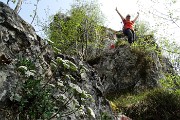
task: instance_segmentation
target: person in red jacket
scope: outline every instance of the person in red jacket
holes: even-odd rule
[[[123,32],[127,37],[128,35],[128,41],[130,44],[134,42],[135,38],[135,34],[134,31],[133,26],[135,22],[138,18],[139,17],[139,13],[138,11],[137,15],[134,20],[131,21],[130,18],[132,17],[128,14],[125,19],[124,17],[123,17],[118,10],[116,6],[116,9],[115,9],[121,18],[123,22],[124,26],[123,27]]]

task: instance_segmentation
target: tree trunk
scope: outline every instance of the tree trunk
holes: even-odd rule
[[[19,13],[18,12],[23,2],[23,0],[18,0],[18,2],[14,10],[15,13]]]

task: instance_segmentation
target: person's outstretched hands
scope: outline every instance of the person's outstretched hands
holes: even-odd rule
[[[136,13],[139,15],[139,12]]]

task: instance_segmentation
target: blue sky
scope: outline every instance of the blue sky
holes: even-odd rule
[[[43,22],[47,21],[49,19],[48,17],[56,13],[60,10],[64,12],[68,10],[69,8],[70,10],[70,5],[72,2],[72,0],[40,0],[38,4],[37,15],[38,13],[38,18]],[[34,4],[36,4],[36,0],[24,0],[24,2],[20,11],[19,14],[26,22],[31,23],[33,18],[30,16],[33,15],[33,10],[35,10],[35,8]],[[40,28],[37,26],[36,25],[36,21],[34,21],[32,25],[33,25],[36,31],[38,31],[42,28]],[[9,6],[12,8],[16,7],[14,6],[16,5],[11,2],[9,2]],[[7,0],[0,0],[5,3],[6,3]],[[39,32],[40,36],[42,36],[44,35],[40,35],[42,34],[40,33]]]
[[[132,17],[135,17],[139,11],[140,15],[139,20],[144,20],[149,22],[152,29],[156,29],[160,35],[158,36],[163,36],[161,35],[167,36],[173,39],[177,39],[175,40],[180,43],[178,39],[176,38],[180,37],[179,32],[180,28],[170,22],[164,22],[163,19],[160,19],[150,14],[148,14],[148,11],[153,11],[153,9],[155,9],[162,12],[166,14],[166,9],[164,6],[164,2],[162,2],[162,0],[156,0],[154,1],[159,1],[161,2],[154,3],[153,4],[151,0],[146,1],[144,0],[98,0],[100,4],[101,9],[107,20],[105,23],[105,26],[109,27],[115,30],[120,30],[122,27],[121,19],[120,18],[116,12],[115,10],[116,6],[118,9],[122,14],[124,16],[127,14],[131,14]],[[74,0],[40,0],[40,1],[38,5],[38,9],[37,13],[39,18],[42,22],[47,23],[46,20],[48,20],[48,16],[50,16],[61,10],[62,11],[64,12],[70,9],[70,5],[72,4]],[[36,0],[23,0],[25,1],[19,14],[23,19],[29,23],[31,23],[32,19],[30,16],[35,8],[34,4],[36,4]],[[180,11],[180,0],[177,0],[177,4],[174,6],[169,6],[168,9],[176,9]],[[32,25],[35,27],[36,31],[40,31],[39,27],[35,26],[35,24]],[[14,8],[14,4],[10,3],[10,7]],[[7,0],[1,0],[1,1],[6,3]],[[180,19],[177,23],[180,25]],[[37,33],[39,34],[43,37],[42,33]],[[171,0],[164,0],[167,1],[173,1]],[[36,21],[33,22],[36,23]],[[156,26],[159,25],[159,27]],[[178,14],[180,13],[179,11]]]
[[[137,7],[137,5],[135,4],[137,0],[133,0],[133,3],[132,0],[123,0],[125,1],[119,0],[99,0],[99,1],[101,8],[102,11],[105,15],[107,17],[106,26],[110,27],[116,30],[122,29],[121,28],[122,26],[120,17],[118,15],[115,10],[115,9],[117,6],[119,10],[124,16],[129,13],[133,15],[131,16],[135,16],[138,10]],[[38,5],[38,16],[41,20],[46,19],[47,19],[47,15],[45,14],[52,15],[59,11],[60,10],[64,12],[70,9],[70,5],[72,4],[74,0],[40,0],[39,4]],[[31,23],[32,19],[30,16],[35,8],[34,4],[36,4],[36,0],[33,0],[34,2],[28,2],[32,0],[24,0],[25,2],[22,6],[22,8],[19,14],[24,20],[30,23]],[[13,9],[14,8],[14,4],[11,3],[10,5]],[[131,9],[130,9],[125,6],[127,3],[128,5]],[[8,0],[2,0],[1,1],[5,2]],[[34,27],[37,29],[37,28],[35,25]],[[45,12],[48,11],[48,13]],[[132,4],[128,4],[130,3]],[[119,4],[120,3],[122,4]]]

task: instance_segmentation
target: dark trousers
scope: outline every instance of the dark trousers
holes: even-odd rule
[[[134,42],[135,38],[135,35],[134,30],[129,29],[125,29],[124,31],[123,29],[123,33],[128,37],[128,41],[130,44]]]

